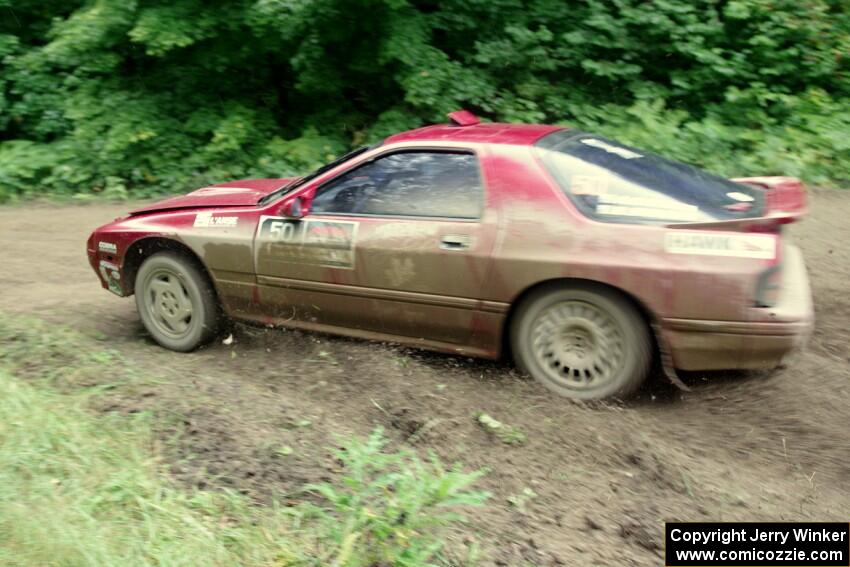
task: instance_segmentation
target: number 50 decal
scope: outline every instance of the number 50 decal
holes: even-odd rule
[[[265,254],[269,254],[273,261],[290,263],[316,265],[349,269],[354,268],[355,252],[354,247],[359,223],[350,221],[300,220],[277,217],[261,217],[257,240],[258,252],[261,246]]]
[[[269,234],[272,240],[280,241],[290,243],[294,242],[299,231],[296,228],[296,221],[278,220],[268,220]]]

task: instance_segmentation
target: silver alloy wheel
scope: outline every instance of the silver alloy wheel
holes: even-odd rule
[[[624,340],[623,333],[616,321],[608,313],[589,303],[583,301],[571,300],[556,303],[543,310],[534,321],[531,328],[532,352],[539,365],[553,381],[567,388],[581,390],[601,387],[612,380],[623,363],[624,353]]]
[[[158,330],[167,336],[176,339],[186,336],[191,329],[193,319],[194,309],[190,295],[178,274],[170,269],[160,268],[150,274],[144,284],[143,302],[151,320]]]

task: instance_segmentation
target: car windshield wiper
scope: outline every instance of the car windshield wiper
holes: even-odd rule
[[[281,187],[264,196],[258,201],[258,205],[262,205],[267,203],[280,196],[289,192],[324,173],[340,164],[361,154],[375,146],[363,146],[345,154],[329,163],[322,166],[311,173],[301,177],[298,177]]]

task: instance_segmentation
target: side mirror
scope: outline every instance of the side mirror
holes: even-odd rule
[[[304,195],[299,195],[286,202],[282,208],[282,214],[287,217],[297,219],[299,219],[305,216],[309,213],[310,204],[308,199]]]

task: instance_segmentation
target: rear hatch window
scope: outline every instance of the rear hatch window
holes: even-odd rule
[[[598,136],[575,130],[561,130],[544,137],[536,143],[541,160],[566,194],[585,215],[600,221],[645,224],[666,224],[678,222],[701,222],[747,218],[762,216],[764,209],[764,192],[754,187],[737,183],[709,173],[692,166],[671,160]]]

